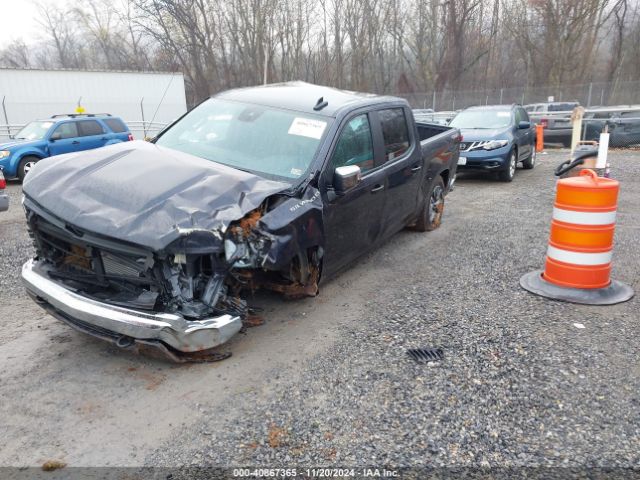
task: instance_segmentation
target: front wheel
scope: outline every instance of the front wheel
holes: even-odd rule
[[[39,158],[32,156],[27,156],[22,158],[18,166],[18,170],[17,172],[19,180],[23,182],[25,177],[33,167],[39,160]]]
[[[515,176],[517,161],[517,157],[515,149],[510,152],[507,168],[504,170],[499,172],[499,180],[506,182],[511,182]]]
[[[522,162],[524,170],[525,169],[532,169],[535,167],[536,157],[536,149],[534,144],[530,155],[527,159]]]
[[[422,232],[431,231],[437,229],[441,223],[444,210],[445,190],[444,182],[441,176],[438,176],[432,183],[424,206],[421,211],[418,219],[414,227],[415,230]]]

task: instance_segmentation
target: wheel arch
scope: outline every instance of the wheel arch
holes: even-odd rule
[[[442,177],[443,181],[445,185],[445,189],[448,189],[449,185],[449,182],[451,173],[449,168],[446,168],[441,171],[440,170],[439,176]]]
[[[13,175],[18,176],[18,168],[22,160],[26,157],[36,157],[39,161],[47,157],[43,153],[37,150],[31,149],[27,149],[25,150],[16,152],[16,154],[12,156],[11,162],[11,166]]]

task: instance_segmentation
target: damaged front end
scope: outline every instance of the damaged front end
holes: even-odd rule
[[[60,219],[27,200],[25,206],[29,228],[37,253],[36,258],[23,266],[23,279],[29,293],[46,310],[75,328],[110,341],[121,347],[140,349],[155,347],[175,361],[203,361],[210,350],[227,341],[240,330],[252,313],[241,293],[265,287],[291,298],[317,295],[322,253],[321,242],[320,206],[316,197],[299,200],[277,195],[224,228],[215,229],[181,228],[177,239],[164,248],[157,251],[83,230]]]

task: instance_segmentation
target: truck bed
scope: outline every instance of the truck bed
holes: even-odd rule
[[[418,133],[423,158],[429,161],[433,161],[438,164],[446,163],[446,169],[448,172],[445,178],[445,185],[447,192],[450,190],[455,179],[459,154],[459,146],[462,138],[460,132],[457,128],[443,125],[421,122],[416,122],[416,126]]]
[[[452,127],[431,123],[422,122],[416,121],[416,124],[420,141],[422,144],[422,141],[427,140],[433,137],[449,131],[456,130]]]

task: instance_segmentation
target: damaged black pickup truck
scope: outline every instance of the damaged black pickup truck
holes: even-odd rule
[[[239,331],[251,311],[241,294],[259,288],[275,290],[290,298],[317,295],[318,283],[407,226],[423,232],[440,226],[445,197],[455,178],[460,138],[459,130],[439,125],[415,123],[409,104],[403,99],[354,93],[299,82],[227,91],[209,99],[163,130],[152,142],[129,142],[39,161],[24,181],[24,206],[37,257],[23,265],[22,276],[28,292],[39,305],[73,327],[130,349],[156,347],[176,361],[204,353],[223,343]]]

